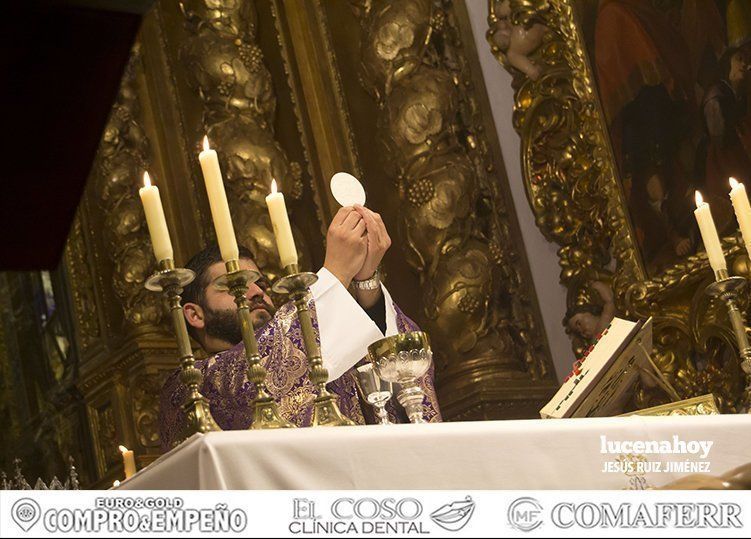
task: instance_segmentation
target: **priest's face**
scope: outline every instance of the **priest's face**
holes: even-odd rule
[[[205,279],[208,284],[204,290],[201,311],[196,313],[195,320],[189,319],[189,323],[198,329],[202,329],[205,336],[202,343],[207,351],[211,353],[221,351],[237,344],[242,341],[241,328],[234,297],[225,290],[221,290],[212,284],[215,279],[227,272],[223,261],[212,265],[208,268]],[[250,284],[246,295],[250,307],[252,324],[257,329],[266,324],[273,316],[275,308],[271,299],[267,292],[270,287],[268,280],[263,275],[256,283]],[[254,262],[248,259],[240,259],[240,268],[259,271]]]

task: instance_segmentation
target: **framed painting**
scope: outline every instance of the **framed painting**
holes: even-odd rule
[[[684,399],[714,392],[723,411],[737,411],[750,405],[736,343],[724,303],[710,299],[705,290],[713,278],[694,218],[694,194],[698,189],[711,206],[732,274],[749,276],[749,267],[729,200],[729,176],[751,182],[751,125],[747,109],[751,61],[751,3],[732,0],[489,0],[487,39],[495,56],[512,75],[515,94],[514,125],[521,139],[521,159],[527,196],[538,226],[547,239],[559,245],[561,281],[568,289],[568,312],[563,322],[571,334],[575,351],[581,353],[613,316],[654,318],[654,360]],[[658,404],[646,389],[637,397],[639,408]],[[749,298],[741,295],[742,308]]]

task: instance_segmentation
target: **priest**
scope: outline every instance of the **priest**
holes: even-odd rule
[[[379,278],[378,267],[391,241],[380,215],[362,206],[343,207],[335,216],[328,229],[325,262],[317,274],[319,279],[311,288],[310,309],[318,336],[324,365],[330,375],[327,387],[337,398],[341,411],[357,424],[375,423],[374,414],[357,392],[355,367],[364,363],[368,345],[383,337],[418,329],[416,325],[402,313]],[[183,310],[191,335],[208,354],[208,358],[195,363],[205,376],[201,392],[209,400],[213,417],[223,430],[247,429],[252,421],[251,403],[256,390],[246,377],[247,364],[238,315],[232,295],[211,285],[213,281],[226,271],[217,245],[210,245],[191,259],[186,266],[197,274],[195,280],[184,289]],[[299,426],[309,426],[312,419],[312,404],[315,397],[314,387],[309,378],[307,360],[294,305],[290,302],[276,309],[269,295],[270,283],[264,276],[250,286],[247,293],[262,362],[268,371],[267,382],[269,393],[277,401],[282,417]],[[176,370],[167,380],[162,392],[160,406],[160,433],[163,450],[173,446],[184,422],[182,407],[186,393]],[[425,392],[425,420],[432,422],[442,421],[433,384],[433,366],[419,381]],[[393,398],[387,409],[392,422],[407,422],[406,414]],[[245,248],[240,249],[240,268],[258,270],[251,253]]]

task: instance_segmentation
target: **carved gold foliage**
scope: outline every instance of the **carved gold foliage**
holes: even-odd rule
[[[492,2],[488,37],[494,51],[514,73],[517,88],[514,115],[514,126],[522,138],[522,164],[529,200],[538,225],[548,239],[561,245],[562,281],[566,284],[581,277],[581,273],[598,271],[610,261],[609,244],[611,223],[626,222],[616,185],[611,180],[615,173],[611,163],[583,53],[575,45],[579,40],[570,6],[565,2],[546,1],[512,2]],[[530,78],[509,61],[507,53],[515,50],[528,52],[524,56],[539,70],[535,79]],[[545,40],[530,39],[516,31],[536,21],[545,21]],[[628,226],[622,226],[612,244],[620,240],[624,247],[633,248]],[[631,272],[640,271],[636,257],[630,257]],[[505,33],[515,36],[506,41],[497,37]],[[516,60],[516,65],[525,66],[523,62]]]
[[[635,415],[654,416],[697,415],[711,415],[720,414],[713,395],[709,394],[703,396],[641,410],[621,415],[628,416]]]
[[[5,321],[12,316],[13,307],[10,298],[10,290],[5,275],[0,274],[0,415],[5,418],[5,433],[6,439],[18,439],[21,429],[21,408],[16,400],[16,394],[22,374],[14,363],[14,359],[17,361],[21,358],[14,358],[10,344],[10,336]],[[8,458],[9,455],[4,454],[6,447],[1,447],[0,452],[0,458]]]
[[[150,241],[141,204],[137,194],[137,190],[148,162],[149,143],[140,122],[140,107],[136,86],[136,73],[141,61],[139,46],[135,46],[125,70],[118,96],[114,105],[101,142],[94,171],[96,182],[96,194],[104,222],[103,236],[114,267],[111,286],[122,305],[126,320],[133,326],[158,325],[164,312],[159,297],[144,289],[145,279],[151,274],[154,264]]]
[[[477,104],[467,88],[469,78],[450,2],[424,0],[352,2],[362,27],[360,66],[361,83],[381,107],[377,131],[385,152],[386,169],[398,189],[400,200],[400,229],[409,265],[420,275],[424,312],[432,337],[440,343],[439,372],[506,373],[539,381],[547,377],[549,359],[540,343],[544,342],[529,305],[520,300],[529,289],[507,226],[505,204],[498,192],[485,140],[476,125]]]
[[[487,41],[501,64],[512,73],[515,92],[514,126],[521,138],[521,160],[528,199],[538,226],[548,240],[560,245],[561,282],[569,288],[569,297],[582,299],[585,284],[597,280],[611,282],[619,312],[626,317],[654,317],[654,359],[684,398],[715,392],[721,409],[734,412],[742,395],[742,382],[733,335],[723,306],[705,297],[704,288],[711,278],[705,253],[689,257],[651,279],[644,270],[633,235],[610,146],[606,126],[597,97],[582,38],[575,22],[574,3],[570,0],[489,0]],[[740,249],[736,238],[726,242],[726,254],[745,272],[737,257]],[[643,390],[636,396],[640,407],[658,404]]]
[[[112,403],[108,401],[104,401],[88,406],[88,416],[94,444],[94,450],[96,458],[98,476],[104,476],[113,464],[117,463],[119,455],[118,446],[122,442],[118,440]]]
[[[302,169],[298,162],[290,162],[274,134],[274,119],[276,111],[276,99],[271,76],[264,62],[263,53],[257,42],[257,17],[254,3],[250,1],[218,0],[185,0],[180,2],[191,36],[180,48],[181,60],[189,76],[189,83],[199,94],[204,104],[203,127],[220,158],[230,205],[239,242],[252,250],[260,267],[273,278],[280,270],[271,226],[265,206],[265,196],[269,193],[271,180],[275,178],[287,197],[298,199],[302,193]]]
[[[65,264],[69,277],[70,288],[78,333],[78,343],[83,354],[94,342],[101,337],[101,330],[97,313],[96,292],[94,288],[94,280],[87,256],[88,250],[84,239],[82,225],[82,211],[80,208],[74,219],[64,252]]]
[[[163,378],[157,374],[142,374],[131,383],[132,391],[133,415],[138,441],[143,448],[159,447],[160,443],[159,432],[159,397],[163,383]]]

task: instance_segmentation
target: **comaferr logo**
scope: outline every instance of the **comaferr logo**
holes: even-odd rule
[[[551,512],[551,520],[555,526],[565,529],[575,527],[587,529],[598,528],[711,528],[715,529],[744,527],[741,521],[742,507],[735,503],[705,503],[701,502],[640,504],[624,503],[618,504],[589,502],[573,503],[562,502],[555,505]]]
[[[518,530],[528,532],[538,528],[542,523],[542,517],[543,509],[541,505],[535,498],[527,497],[523,497],[515,500],[510,504],[507,513],[508,522],[511,527]]]
[[[683,502],[675,503],[665,502],[647,503],[571,502],[560,502],[555,504],[549,512],[535,498],[522,497],[513,501],[509,506],[507,514],[509,526],[520,531],[530,532],[540,527],[549,515],[549,523],[561,529],[633,529],[637,528],[650,529],[678,528],[727,529],[738,529],[743,527],[742,516],[742,508],[739,504],[730,502]]]

